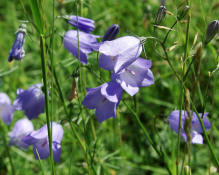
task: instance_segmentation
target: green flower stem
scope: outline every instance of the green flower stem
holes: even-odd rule
[[[201,125],[204,135],[208,145],[210,151],[216,165],[218,170],[219,170],[219,162],[217,158],[216,154],[212,145],[210,142],[209,137],[208,138],[207,132],[205,128],[204,124],[201,117],[200,118],[199,114],[196,109],[194,104],[193,103],[191,99],[191,104],[193,109],[197,116]]]
[[[167,33],[162,43],[164,45],[169,35],[169,34],[172,30],[171,29],[173,29],[175,25],[176,25],[178,21],[176,20],[173,24],[168,32]]]
[[[126,103],[123,100],[123,102],[125,105],[130,111],[134,116],[137,122],[137,123],[143,131],[148,141],[153,148],[156,152],[161,158],[163,161],[164,159],[164,163],[166,163],[166,168],[169,174],[172,175],[172,172],[170,170],[168,165],[165,161],[169,160],[168,159],[167,156],[162,150],[162,148],[160,148],[160,152],[157,148],[154,142],[151,138],[148,132],[140,120],[138,116],[134,110]]]
[[[45,99],[45,107],[46,113],[47,127],[48,133],[49,143],[50,159],[51,173],[53,175],[55,174],[54,167],[53,155],[52,146],[52,136],[51,127],[51,123],[49,115],[49,106],[48,91],[47,82],[47,78],[46,57],[46,51],[45,38],[43,34],[40,35],[40,39],[41,57],[41,62],[42,68],[41,66],[43,78],[44,89]]]
[[[9,159],[9,163],[11,167],[11,171],[12,175],[15,175],[15,170],[14,166],[10,152],[10,148],[7,141],[6,134],[8,132],[5,131],[5,127],[1,119],[0,120],[0,128],[3,128],[1,130],[3,142],[5,146],[6,152]]]

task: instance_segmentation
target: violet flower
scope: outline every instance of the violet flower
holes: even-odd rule
[[[33,151],[36,159],[38,160],[38,157],[37,152],[38,152],[40,159],[44,159],[48,158],[50,154],[49,149],[49,145],[48,134],[47,125],[44,125],[43,127],[38,130],[34,131],[22,139],[22,141],[28,145],[33,145]],[[61,143],[63,136],[63,129],[61,125],[55,122],[52,122],[52,143],[53,157],[56,162],[60,162],[61,148]]]
[[[77,20],[77,16],[73,15],[71,15],[67,16],[69,15],[63,17],[66,19],[67,19],[68,23],[72,25],[73,27],[77,28],[78,25],[78,29],[84,32],[89,33],[94,30],[95,27],[94,22],[93,20],[86,18],[78,16],[78,23]]]
[[[26,90],[18,89],[17,92],[17,97],[13,104],[14,108],[17,110],[23,110],[27,116],[30,120],[37,117],[39,114],[44,112],[44,105],[45,101],[44,98],[44,94],[41,89],[43,85],[39,84],[34,84],[36,85],[33,85]]]
[[[7,124],[7,125],[11,123],[13,116],[14,109],[11,105],[11,102],[8,96],[6,96],[8,95],[4,93],[0,93],[0,116],[4,123]]]
[[[25,118],[18,120],[15,124],[13,130],[9,133],[10,141],[10,145],[15,145],[21,148],[26,149],[27,149],[29,145],[28,145],[21,140],[25,137],[25,136],[29,134],[33,131],[34,131],[34,129],[33,125],[31,121]]]
[[[201,134],[203,131],[201,125],[195,112],[191,111],[192,118],[191,139],[191,143],[194,144],[203,144],[203,138]],[[178,133],[179,121],[180,115],[180,111],[178,110],[172,111],[168,119],[171,129],[172,129],[177,133]],[[187,139],[186,133],[184,127],[186,118],[188,118],[187,112],[183,110],[182,111],[181,129],[181,136],[184,140],[186,143]],[[201,113],[200,112],[200,117],[202,117],[202,120],[204,124],[206,130],[209,130],[211,127],[211,125],[207,118],[208,113],[204,113],[204,114],[203,118]]]
[[[88,54],[95,50],[96,51],[98,50],[99,46],[98,42],[97,42],[96,38],[100,37],[98,36],[82,32],[79,31],[79,41],[80,57],[80,61],[85,64],[87,64]],[[71,30],[67,32],[64,37],[64,47],[78,59],[79,59],[78,48],[78,38],[77,31],[75,30]]]
[[[114,82],[109,82],[104,84],[103,84],[95,88],[87,88],[87,94],[84,98],[82,102],[83,105],[87,108],[92,109],[96,109],[96,113],[97,119],[99,122],[102,122],[107,119],[111,117],[116,117],[116,109],[121,99],[122,95],[122,89],[120,85],[118,83]]]
[[[151,60],[147,60],[140,58],[139,58],[127,67],[121,70],[120,72],[112,74],[111,79],[115,81],[120,84],[123,89],[130,95],[132,96],[134,95],[139,91],[139,87],[143,87],[148,86],[154,83],[154,79],[153,74],[150,69],[152,65],[152,61]]]
[[[110,26],[106,32],[102,40],[102,42],[106,41],[110,41],[115,39],[117,34],[119,33],[119,25],[115,24],[114,24]]]
[[[25,55],[25,50],[24,52],[23,46],[26,34],[26,24],[22,24],[19,28],[17,32],[16,33],[15,41],[14,42],[9,54],[8,60],[10,63],[13,59],[18,60],[20,61]]]
[[[139,38],[131,36],[125,36],[111,41],[107,41],[103,42],[100,46],[99,51],[101,54],[99,60],[99,66],[107,70],[112,70],[116,73],[128,66],[136,60],[140,55],[142,50],[142,46],[141,41]]]

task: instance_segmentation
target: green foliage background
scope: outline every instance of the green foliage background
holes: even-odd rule
[[[118,117],[114,119],[109,119],[100,124],[96,119],[94,111],[85,109],[86,127],[80,121],[78,99],[68,102],[67,98],[73,82],[72,74],[77,66],[76,59],[63,47],[62,38],[66,31],[73,28],[60,18],[55,18],[54,52],[54,62],[60,84],[68,106],[72,111],[72,119],[77,126],[80,137],[84,138],[88,146],[87,151],[94,155],[94,164],[97,174],[116,175],[137,175],[150,174],[157,175],[168,174],[159,158],[145,138],[142,131],[125,105],[121,102],[117,111]],[[157,144],[164,147],[169,158],[168,163],[171,170],[175,172],[176,151],[177,135],[170,129],[167,118],[171,111],[179,109],[180,93],[180,85],[167,63],[158,53],[162,53],[160,48],[148,39],[145,44],[146,56],[143,52],[142,57],[153,60],[152,71],[155,78],[155,84],[141,89],[135,97],[131,97],[124,92],[123,100],[132,106],[139,115],[141,120]],[[23,20],[31,19],[31,11],[28,0],[8,0],[0,2],[0,32],[1,36],[0,43],[0,91],[8,94],[12,102],[16,97],[17,88],[25,89],[36,83],[42,82],[39,37],[32,25],[28,24],[28,29],[25,45],[26,56],[21,62],[15,61],[8,63],[8,55],[14,40],[16,31]],[[93,33],[102,36],[111,24],[119,24],[120,32],[118,37],[127,35],[142,36],[154,36],[163,39],[167,31],[162,29],[154,29],[153,25],[159,5],[159,0],[84,0],[80,15],[95,20],[96,28]],[[204,95],[209,78],[208,73],[214,70],[218,64],[219,42],[218,37],[209,44],[204,49],[200,65],[200,94],[194,98],[197,109],[201,110],[201,97],[203,96],[212,126],[209,135],[216,151],[217,157],[219,157],[219,124],[218,120],[219,112],[219,91],[218,72],[214,75],[210,82],[208,93]],[[61,164],[55,164],[56,174],[87,174],[87,167],[83,155],[65,120],[65,114],[56,90],[55,97],[54,110],[52,116],[54,121],[62,122],[65,131],[62,143]],[[205,1],[201,0],[192,0],[191,5],[191,20],[189,34],[188,58],[190,61],[196,50],[196,46],[203,40],[208,23],[219,17],[219,9],[218,0]],[[25,152],[13,146],[10,150],[17,175],[41,174],[42,172],[39,161],[35,161],[31,147]],[[168,53],[177,72],[182,73],[182,58],[184,49],[186,28],[186,21],[181,21],[172,31],[167,41],[167,49],[176,43],[176,47]],[[193,175],[208,174],[213,165],[207,145],[192,145],[192,161],[191,167]],[[74,0],[55,0],[55,16],[70,14],[76,14]],[[181,0],[167,0],[166,9],[173,14],[167,14],[161,25],[169,27],[176,21],[177,7],[181,4]],[[0,175],[10,174],[11,171],[3,142],[0,138]],[[99,68],[96,60],[97,54],[93,52],[89,57],[89,65],[92,70],[105,81],[109,81],[109,72]],[[95,87],[101,84],[94,73],[83,67],[83,82],[85,87]],[[49,29],[52,24],[52,1],[45,1],[46,22]],[[46,123],[45,114],[41,114],[38,118],[33,121],[36,130]],[[4,129],[10,131],[16,121],[24,116],[24,112],[16,111],[12,124]],[[93,119],[97,139],[95,143],[91,130],[90,120]],[[42,160],[44,172],[49,174],[49,160]],[[180,165],[185,154],[185,145],[182,140],[181,144]],[[193,84],[190,74],[188,84]],[[52,75],[48,73],[49,81],[51,81]],[[193,44],[196,35],[198,36],[195,44]],[[47,30],[48,38],[51,31]],[[85,94],[79,94],[82,98]],[[4,135],[0,131],[0,136]]]

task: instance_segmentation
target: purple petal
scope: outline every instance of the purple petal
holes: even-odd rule
[[[178,132],[179,123],[180,111],[178,110],[176,110],[172,112],[171,113],[169,116],[168,121],[170,125],[171,129],[173,129],[177,134]],[[182,111],[182,117],[181,124],[181,128],[182,130],[185,122],[185,114],[184,116],[185,111]]]
[[[63,129],[61,125],[55,122],[52,122],[52,138],[53,142],[59,143],[60,144],[63,137],[63,133],[64,133]]]
[[[80,55],[80,59],[82,63],[87,64],[87,55],[93,51],[96,50],[98,50],[99,46],[99,45],[97,42],[96,38],[100,37],[90,34],[82,32],[79,31],[79,41]],[[64,37],[64,45],[67,50],[71,53],[78,59],[79,59],[78,48],[78,42],[77,31],[75,30],[71,30],[67,32],[66,33]]]
[[[140,55],[142,50],[142,46],[139,39],[135,37],[130,36],[126,36],[110,41],[106,41],[100,46],[99,51],[101,53],[107,56],[115,57],[113,58],[117,60],[114,67],[115,74],[116,73],[118,72],[129,65],[137,59]]]
[[[17,92],[18,94],[16,99],[13,104],[14,108],[18,110],[23,110],[27,116],[30,120],[38,116],[39,114],[44,112],[44,95],[41,89],[42,85],[40,84],[36,84],[25,90],[20,90],[20,88]]]
[[[49,150],[49,146],[48,141],[47,143],[45,139],[45,143],[36,143],[33,147],[33,151],[36,159],[38,160],[38,158],[37,153],[38,151],[39,156],[41,158],[39,159],[44,159],[48,158],[50,154]],[[36,153],[36,149],[37,151]]]
[[[53,148],[52,146],[53,152],[53,158],[58,164],[60,162],[61,150],[61,145],[57,143],[53,143]]]
[[[98,104],[105,98],[101,95],[100,90],[102,86],[102,85],[95,88],[87,88],[87,94],[84,98],[82,102],[82,103],[86,108],[91,109],[95,109],[98,105]]]
[[[193,116],[192,121],[192,129],[200,133],[204,133],[203,132],[201,125],[197,116],[195,112],[193,112],[192,115]],[[206,130],[208,131],[211,127],[211,125],[207,118],[208,113],[204,113],[204,115],[202,118],[202,113],[199,113],[200,118],[201,117],[204,124]]]
[[[104,69],[112,71],[113,70],[117,60],[117,58],[104,55],[105,54],[101,54],[99,58],[99,66]]]
[[[69,18],[68,23],[77,28],[77,25],[79,29],[83,31],[88,33],[94,30],[95,27],[94,22],[93,20],[86,18],[78,16],[78,22],[77,20],[77,16],[73,15],[69,16],[66,17]]]
[[[13,116],[14,108],[11,106],[9,96],[8,98],[7,94],[3,93],[0,93],[0,116],[5,124],[7,124],[7,125],[11,123]]]
[[[110,82],[103,84],[101,88],[101,94],[111,102],[118,103],[120,101],[122,94],[122,89],[120,85],[118,83],[114,82]]]
[[[117,107],[116,103],[111,102],[106,99],[104,100],[106,101],[104,101],[99,105],[98,106],[96,109],[96,115],[99,122],[102,122],[107,119],[111,117],[116,117],[116,105]]]
[[[24,149],[27,149],[28,146],[30,146],[21,140],[35,129],[34,128],[32,122],[25,118],[18,120],[15,124],[13,130],[9,133],[10,141],[10,145],[16,145]]]
[[[202,135],[195,131],[192,132],[191,143],[194,144],[203,144],[203,139]]]

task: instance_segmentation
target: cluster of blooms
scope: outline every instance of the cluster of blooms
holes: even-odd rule
[[[78,20],[78,28],[83,31],[70,30],[66,33],[64,37],[64,45],[67,50],[72,53],[75,57],[79,59],[78,48],[78,37],[79,39],[80,62],[87,64],[87,55],[93,51],[100,51],[99,64],[100,67],[106,70],[112,71],[111,81],[103,84],[95,88],[87,88],[87,94],[84,99],[82,103],[84,106],[90,109],[96,109],[96,115],[99,122],[101,122],[111,117],[116,117],[116,109],[122,97],[122,91],[124,90],[132,96],[136,94],[140,87],[148,86],[154,83],[153,75],[150,69],[152,65],[151,61],[139,57],[142,51],[142,46],[141,39],[136,37],[130,36],[126,36],[116,39],[115,38],[119,31],[119,26],[114,24],[107,31],[100,43],[95,39],[100,37],[89,33],[94,29],[93,21],[79,17]],[[77,22],[74,21],[78,19],[74,16],[69,16],[67,21],[75,27],[77,27]]]
[[[14,110],[22,110],[26,114],[27,118],[19,119],[15,124],[13,130],[9,133],[10,141],[10,145],[15,145],[23,149],[27,149],[31,144],[33,147],[33,151],[36,159],[38,159],[38,154],[41,160],[49,157],[49,150],[48,137],[47,124],[38,130],[34,130],[33,124],[30,120],[37,117],[40,114],[44,112],[44,94],[41,89],[43,85],[39,84],[35,84],[26,90],[18,89],[17,92],[17,97],[12,106],[9,97],[4,93],[0,93],[0,115],[4,123],[8,125],[11,123],[13,116]],[[52,124],[53,137],[52,140],[52,147],[54,155],[54,159],[57,163],[60,161],[61,147],[61,142],[63,134],[63,130],[61,125],[54,122]]]
[[[101,122],[111,117],[116,117],[116,110],[122,98],[123,90],[132,96],[138,92],[140,87],[144,87],[152,85],[154,82],[153,74],[150,69],[153,61],[140,58],[142,50],[142,39],[137,37],[129,36],[125,36],[115,39],[119,31],[119,26],[115,24],[109,27],[101,42],[96,41],[100,36],[90,34],[95,28],[93,20],[72,15],[64,17],[69,24],[70,24],[81,31],[73,30],[67,31],[64,37],[64,47],[72,54],[84,64],[88,64],[88,54],[94,51],[98,51],[100,53],[99,60],[99,66],[106,70],[111,71],[111,81],[103,84],[95,88],[87,88],[87,93],[82,102],[83,105],[87,108],[96,110],[96,115],[99,122]],[[26,90],[18,89],[17,92],[17,97],[12,106],[8,96],[4,93],[0,93],[0,115],[2,119],[6,124],[10,124],[15,110],[23,110],[28,119],[24,118],[16,122],[14,128],[9,134],[11,145],[16,145],[23,149],[27,149],[31,145],[33,146],[33,150],[36,160],[38,156],[42,159],[49,157],[49,150],[47,124],[38,130],[34,130],[33,124],[30,120],[37,117],[40,113],[44,112],[44,95],[41,84],[36,84]],[[10,52],[8,60],[10,63],[13,59],[17,60],[21,60],[25,54],[23,47],[26,33],[26,25],[22,24],[16,34],[15,40]],[[52,147],[55,161],[60,162],[61,146],[61,142],[63,135],[63,130],[60,124],[52,122]],[[203,132],[201,126],[195,113],[192,111],[192,118],[191,143],[203,143],[203,139],[201,133]],[[172,129],[178,133],[180,112],[178,110],[172,112],[169,117],[169,123]],[[186,142],[188,140],[184,128],[185,121],[187,117],[187,113],[182,111],[181,135]],[[157,24],[161,22],[165,15],[165,1],[163,1],[163,5],[158,12]],[[207,119],[207,113],[205,113],[203,119],[204,124],[207,130],[208,130],[212,127]],[[218,20],[212,24],[215,31],[218,30]],[[215,32],[212,33],[208,38],[212,39]],[[208,27],[209,31],[213,27]]]

